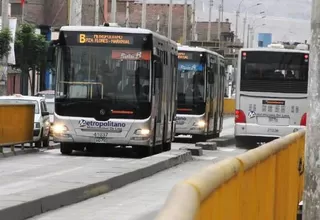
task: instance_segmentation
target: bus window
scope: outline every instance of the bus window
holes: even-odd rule
[[[263,51],[247,51],[245,58],[242,58],[241,65],[241,78],[240,89],[241,91],[264,92],[298,93],[307,93],[308,71],[308,61],[304,53],[269,52]]]

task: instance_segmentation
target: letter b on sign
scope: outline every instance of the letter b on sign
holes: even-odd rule
[[[86,41],[86,35],[84,34],[80,34],[79,37],[79,42],[81,43],[85,43]]]

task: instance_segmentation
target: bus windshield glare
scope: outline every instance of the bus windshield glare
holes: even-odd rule
[[[309,55],[305,53],[293,52],[285,52],[253,51],[246,51],[241,53],[241,76],[240,89],[241,91],[260,92],[289,93],[307,93]]]
[[[205,75],[204,71],[205,67],[201,60],[201,53],[197,52],[179,52],[178,69],[178,108],[182,106],[186,107],[195,108],[195,105],[201,103],[200,106],[204,102],[205,80],[204,81]]]

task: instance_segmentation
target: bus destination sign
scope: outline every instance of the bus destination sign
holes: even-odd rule
[[[191,60],[192,58],[192,53],[180,52],[178,52],[178,59],[183,60]]]
[[[133,43],[133,37],[131,36],[127,36],[116,34],[118,35],[107,34],[101,33],[97,34],[93,34],[81,33],[78,38],[80,44],[108,44],[127,45],[132,45]]]

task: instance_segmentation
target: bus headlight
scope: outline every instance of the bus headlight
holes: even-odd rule
[[[59,124],[55,124],[50,128],[52,129],[52,133],[55,134],[62,134],[68,131],[68,129],[65,125]]]
[[[201,120],[197,122],[196,125],[200,128],[204,128],[206,125],[205,121],[203,120]]]
[[[137,129],[135,132],[136,135],[149,135],[150,134],[150,130],[148,129]]]

